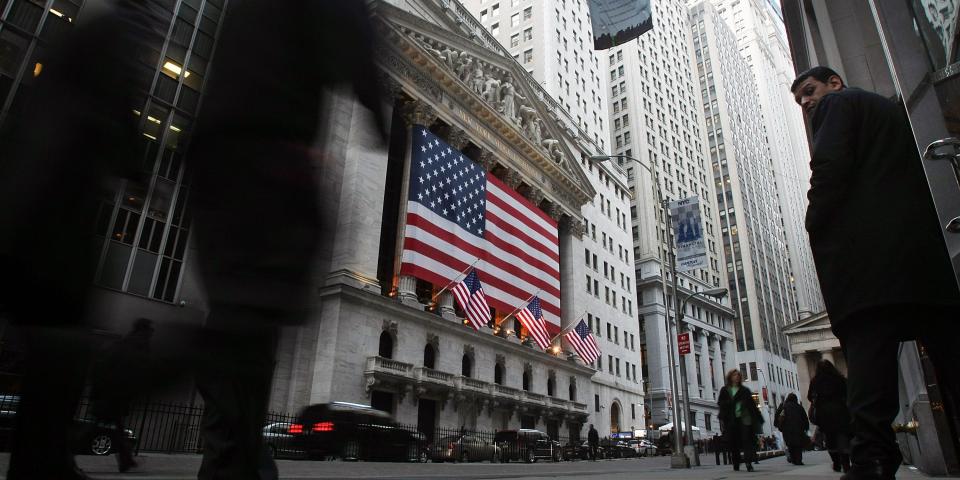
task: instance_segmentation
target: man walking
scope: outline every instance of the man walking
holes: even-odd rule
[[[596,461],[599,443],[599,437],[598,433],[593,424],[590,424],[588,435],[588,443],[590,451],[590,457],[592,461]]]
[[[843,477],[848,480],[893,479],[901,458],[891,426],[898,411],[898,342],[918,339],[928,351],[944,388],[955,389],[957,382],[947,365],[960,359],[949,347],[956,337],[960,298],[910,126],[902,107],[877,94],[846,86],[838,73],[826,67],[815,67],[799,75],[790,88],[809,120],[813,133],[809,203],[805,223],[833,331],[841,342],[848,364],[848,399],[854,430],[851,455],[852,469]]]

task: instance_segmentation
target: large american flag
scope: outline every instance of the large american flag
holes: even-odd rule
[[[546,324],[543,318],[541,304],[539,297],[534,296],[531,302],[517,313],[517,317],[528,332],[534,339],[541,349],[545,350],[551,345],[551,337],[546,328]]]
[[[592,363],[600,356],[600,349],[595,339],[591,333],[586,323],[581,319],[575,329],[568,332],[565,337],[586,365]]]
[[[458,301],[466,314],[469,322],[476,330],[485,327],[490,320],[490,308],[487,301],[476,270],[475,269],[470,271],[461,282],[456,285],[451,291]]]
[[[413,135],[408,198],[400,274],[414,276],[441,286],[453,281],[473,263],[482,276],[489,305],[503,312],[512,312],[539,291],[548,332],[555,334],[560,332],[559,245],[557,223],[542,211],[464,155],[441,140],[422,126],[413,126]]]

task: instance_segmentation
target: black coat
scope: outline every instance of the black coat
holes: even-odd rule
[[[786,445],[793,448],[798,447],[805,447],[809,438],[806,433],[809,428],[809,423],[806,412],[796,401],[786,401],[778,411],[777,416],[776,426],[783,434]]]
[[[849,432],[851,419],[847,405],[847,388],[845,379],[841,376],[820,374],[815,376],[810,383],[807,397],[813,406],[815,418],[809,419],[826,433],[839,432]]]
[[[902,107],[879,95],[852,87],[823,96],[811,119],[813,138],[810,187],[806,224],[824,299],[835,331],[849,315],[867,308],[888,305],[914,303],[960,306],[960,298],[912,132]]]
[[[745,386],[740,386],[735,396],[731,396],[729,388],[725,386],[721,390],[718,399],[719,412],[718,416],[724,436],[727,437],[732,430],[728,427],[736,421],[735,412],[735,402],[742,402],[743,414],[747,414],[751,415],[752,425],[755,431],[759,431],[764,421],[758,407],[754,401],[750,389]]]
[[[598,445],[599,443],[599,436],[598,432],[595,428],[591,428],[588,433],[588,444],[591,445]]]

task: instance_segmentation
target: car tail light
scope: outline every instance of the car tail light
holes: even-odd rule
[[[314,424],[311,431],[318,432],[329,432],[334,431],[334,422],[319,422]]]
[[[288,428],[288,434],[302,434],[303,432],[303,425],[301,424],[291,424]]]

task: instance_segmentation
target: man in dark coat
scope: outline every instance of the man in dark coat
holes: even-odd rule
[[[588,443],[590,451],[590,456],[591,460],[597,460],[597,452],[599,444],[599,435],[593,424],[590,424],[589,428],[588,437]]]
[[[322,168],[313,152],[324,150],[314,140],[323,127],[324,96],[337,87],[346,86],[372,113],[375,130],[384,138],[377,72],[372,60],[374,36],[365,2],[333,0],[311,2],[240,0],[230,1],[205,88],[205,95],[187,158],[195,175],[193,184],[194,230],[200,270],[210,307],[204,333],[206,358],[197,374],[197,385],[206,405],[203,429],[205,450],[199,476],[201,480],[261,480],[260,469],[277,478],[272,459],[266,459],[261,437],[269,398],[279,326],[302,324],[315,300],[313,274],[321,232],[317,170]]]
[[[827,67],[816,67],[798,76],[790,89],[807,116],[813,131],[810,187],[806,226],[823,294],[834,332],[840,340],[848,363],[848,399],[855,432],[851,453],[853,465],[846,479],[893,478],[901,458],[890,426],[898,410],[897,367],[898,342],[917,338],[927,347],[936,366],[960,360],[950,344],[956,337],[960,297],[912,132],[903,108],[881,96],[855,88],[846,88],[841,77]],[[948,368],[937,368],[941,385],[957,385]]]

